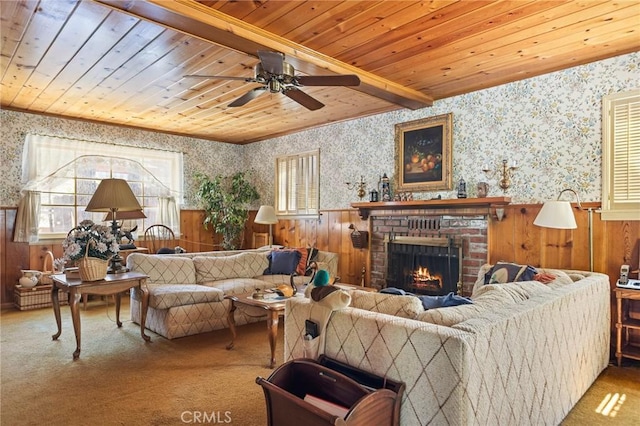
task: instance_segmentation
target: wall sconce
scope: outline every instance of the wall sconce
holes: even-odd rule
[[[502,221],[504,217],[505,211],[505,209],[503,208],[495,208],[495,214],[498,221]]]
[[[357,196],[361,199],[365,196],[366,192],[365,190],[366,186],[366,183],[363,176],[361,176],[360,182],[350,183],[352,182],[346,182],[347,188],[350,190],[356,189],[357,191]]]
[[[502,167],[498,168],[496,172],[499,176],[499,187],[505,192],[511,186],[511,182],[512,174],[518,167],[515,161],[509,166],[506,159],[502,159]],[[490,169],[488,164],[484,164],[482,170],[489,175],[493,174]]]

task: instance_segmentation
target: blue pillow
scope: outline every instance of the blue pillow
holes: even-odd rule
[[[267,256],[269,260],[269,267],[265,273],[266,274],[282,274],[289,275],[295,272],[300,261],[301,255],[297,250],[274,250]]]
[[[447,307],[473,303],[471,299],[461,296],[455,295],[452,291],[450,293],[444,296],[418,296],[419,300],[420,299],[425,310],[438,308],[443,307]]]

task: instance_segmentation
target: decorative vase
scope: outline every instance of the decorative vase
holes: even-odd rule
[[[43,272],[36,270],[21,270],[22,276],[19,280],[19,284],[24,288],[31,288],[36,286]]]

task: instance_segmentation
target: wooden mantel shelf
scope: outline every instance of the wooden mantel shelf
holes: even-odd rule
[[[435,199],[431,200],[396,201],[386,202],[366,202],[352,203],[351,207],[359,210],[359,214],[362,219],[367,220],[372,210],[392,210],[415,209],[435,209],[458,208],[467,208],[474,207],[487,208],[487,212],[492,207],[508,205],[511,201],[511,197],[488,197],[486,198]]]

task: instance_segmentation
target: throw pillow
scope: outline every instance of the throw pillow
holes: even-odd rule
[[[274,250],[267,256],[269,260],[269,266],[265,272],[265,275],[274,274],[282,274],[289,275],[295,272],[299,263],[301,255],[299,251],[295,250]]]
[[[306,274],[308,255],[308,250],[305,248],[295,248],[295,250],[299,252],[301,256],[298,265],[296,269],[296,273],[301,276]]]
[[[295,271],[296,274],[302,276],[307,275],[307,269],[310,263],[309,258],[309,249],[305,248],[284,247],[280,250],[290,251],[294,250],[300,252],[300,259]]]
[[[528,281],[533,280],[534,275],[537,273],[536,269],[530,266],[506,262],[497,262],[495,266],[488,271],[485,275],[485,284],[504,283],[522,281]]]

